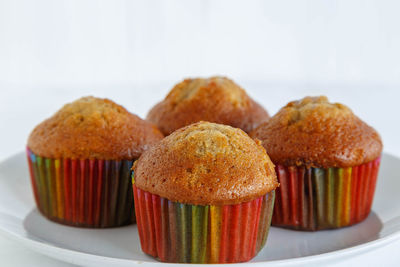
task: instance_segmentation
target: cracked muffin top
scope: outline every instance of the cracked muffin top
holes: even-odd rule
[[[55,158],[90,159],[121,160],[120,159],[130,160],[138,158],[142,152],[146,150],[149,146],[161,140],[163,136],[159,130],[152,124],[127,111],[126,109],[110,100],[91,97],[84,97],[65,105],[55,114],[35,127],[28,139],[28,148],[34,153],[42,157]]]
[[[200,121],[206,121],[229,125],[235,127],[240,128],[246,132],[250,131],[269,118],[268,112],[256,102],[248,96],[244,90],[230,79],[223,77],[212,77],[207,79],[201,78],[191,79],[187,79],[177,84],[169,93],[166,98],[151,109],[147,116],[147,120],[155,124],[165,135],[169,135],[174,131],[184,126]]]
[[[252,200],[274,190],[278,185],[273,165],[263,147],[258,143],[249,137],[246,133],[239,129],[224,125],[206,122],[199,122],[180,129],[168,136],[145,152],[133,166],[134,174],[134,184],[141,189],[176,202],[200,205],[221,205],[234,204]]]
[[[366,163],[379,157],[382,151],[382,142],[378,133],[371,127],[361,120],[346,106],[338,103],[330,103],[325,95],[318,97],[306,97],[297,101],[290,102],[268,121],[251,132],[250,136],[261,140],[269,155],[274,163],[287,166],[298,166],[319,167],[327,168],[334,167],[351,167]]]

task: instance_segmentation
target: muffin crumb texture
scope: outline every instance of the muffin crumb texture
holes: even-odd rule
[[[37,126],[30,135],[28,141],[28,147],[36,154],[43,157],[54,158],[71,158],[75,159],[80,158],[111,159],[115,160],[122,159],[130,160],[136,158],[151,145],[163,138],[163,136],[155,126],[141,119],[137,116],[128,112],[126,109],[110,100],[91,97],[84,97],[65,105],[54,115]]]
[[[245,91],[237,85],[231,80],[223,77],[212,77],[205,79],[200,78],[194,79],[188,79],[183,82],[182,86],[177,86],[176,90],[172,90],[170,94],[166,98],[170,97],[175,105],[179,104],[179,103],[193,99],[198,93],[201,94],[200,90],[204,90],[201,88],[208,88],[213,87],[218,88],[225,93],[227,99],[233,106],[238,107],[243,107],[249,104],[247,100],[246,102],[247,95]]]
[[[324,119],[330,119],[334,118],[338,119],[339,118],[353,115],[351,110],[347,107],[339,103],[330,103],[325,95],[318,97],[307,97],[300,100],[291,102],[285,107],[287,111],[289,119],[288,124],[289,125],[300,122],[306,120],[310,117],[320,115]]]
[[[360,165],[373,160],[379,157],[382,151],[382,142],[378,133],[371,127],[358,118],[349,108],[344,105],[337,103],[330,103],[324,95],[319,97],[306,97],[298,101],[290,102],[268,121],[255,129],[250,135],[254,138],[260,139],[274,163],[289,166],[302,166],[330,168],[331,167],[348,167]]]
[[[163,101],[159,103],[151,109],[147,117],[149,121],[157,125],[163,133],[167,135],[180,128],[199,121],[207,121],[229,125],[240,128],[248,132],[269,118],[268,114],[259,104],[249,97],[243,89],[231,80],[226,77],[218,77],[205,78],[187,79],[177,84],[169,93]]]
[[[205,122],[199,122],[176,131],[144,153],[134,166],[134,177],[136,186],[141,189],[176,202],[203,205],[219,205],[234,204],[255,199],[273,190],[278,186],[274,170],[274,166],[262,146],[253,140],[242,130],[228,126]]]

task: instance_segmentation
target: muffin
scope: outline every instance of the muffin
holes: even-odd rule
[[[206,79],[201,78],[193,79],[187,79],[177,84],[169,93],[166,98],[151,109],[147,116],[147,120],[157,125],[163,134],[168,135],[180,128],[199,121],[206,121],[224,124],[239,128],[246,132],[250,131],[269,118],[267,111],[263,109],[260,105],[248,96],[244,90],[230,79],[223,77],[213,77]]]
[[[278,185],[273,165],[263,147],[254,141],[244,131],[228,126],[206,122],[201,122],[179,129],[142,154],[133,166],[133,187],[138,228],[142,251],[164,262],[187,263],[220,263],[249,261],[264,245],[267,238],[273,206],[275,189]]]
[[[361,120],[347,107],[341,104],[329,102],[325,96],[320,97],[306,97],[302,100],[291,102],[284,107],[266,123],[261,125],[251,133],[252,137],[260,140],[274,163],[280,187],[277,191],[274,213],[272,221],[273,225],[303,230],[315,230],[344,227],[357,223],[367,218],[371,208],[382,150],[382,140],[376,131]]]
[[[134,115],[110,100],[91,97],[84,97],[64,106],[53,116],[36,126],[28,138],[27,153],[31,179],[34,195],[38,209],[43,215],[51,220],[68,225],[87,227],[113,227],[128,224],[134,222],[134,211],[130,170],[135,159],[151,145],[161,140],[163,136],[156,127]]]

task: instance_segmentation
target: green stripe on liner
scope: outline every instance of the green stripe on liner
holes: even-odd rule
[[[45,169],[43,165],[43,161],[42,157],[37,157],[37,163],[38,171],[39,177],[38,175],[39,182],[39,186],[42,198],[43,198],[42,202],[43,212],[47,214],[49,214],[49,202],[48,198],[49,198],[48,188],[46,184],[46,180]]]
[[[275,190],[265,196],[265,198],[268,198],[268,200],[264,208],[263,206],[261,207],[267,210],[267,223],[266,221],[267,226],[264,226],[266,233],[264,237],[264,240],[261,248],[266,244],[269,232],[269,227],[271,223],[273,212],[274,205],[275,199]],[[257,252],[258,254],[258,251]]]
[[[205,263],[206,259],[207,236],[208,222],[208,216],[209,206],[204,206],[192,205],[192,236],[191,259],[191,263]]]
[[[325,182],[326,190],[326,199],[325,206],[327,213],[327,222],[325,222],[329,225],[334,225],[335,221],[334,217],[335,199],[335,182],[334,169],[330,167],[327,171],[326,184]]]
[[[263,224],[262,229],[263,232],[261,246],[255,250],[257,254],[265,245],[266,244],[269,232],[269,226],[271,222],[273,211],[275,196],[275,191],[273,191],[263,197],[263,203],[261,207],[262,211],[260,212],[264,213],[263,218],[260,217],[259,227],[259,229],[261,224]],[[265,221],[260,221],[263,220]]]
[[[334,224],[337,226],[341,226],[342,222],[341,223],[342,217],[343,203],[344,199],[343,194],[343,169],[341,168],[335,168],[335,175],[336,181],[335,192],[335,196],[334,198],[338,201],[335,204],[336,211]]]
[[[325,216],[324,213],[325,200],[324,196],[325,186],[324,188],[325,180],[324,169],[313,169],[312,178],[315,186],[316,200],[315,202],[317,206],[317,225],[322,225],[324,221]]]
[[[179,203],[176,203],[177,216],[178,242],[178,256],[179,262],[190,262],[190,256],[191,236],[191,216],[188,214],[191,214],[191,205],[187,205]]]

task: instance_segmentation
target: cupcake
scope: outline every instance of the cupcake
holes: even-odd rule
[[[376,131],[361,120],[347,107],[341,104],[329,102],[325,96],[320,97],[307,97],[298,101],[291,102],[284,107],[266,123],[261,125],[251,133],[252,137],[260,140],[274,163],[280,187],[277,192],[272,225],[310,231],[348,226],[364,220],[370,212],[374,193],[382,149],[382,140]]]
[[[163,134],[168,135],[180,128],[199,121],[206,121],[229,125],[243,130],[248,133],[257,126],[269,118],[268,112],[256,102],[248,96],[244,90],[230,79],[223,77],[212,77],[207,79],[200,78],[194,79],[187,79],[176,85],[169,93],[166,98],[151,109],[147,116],[147,120],[157,125]]]
[[[240,129],[208,122],[199,122],[176,131],[148,150],[135,163],[133,169],[133,186],[137,223],[142,251],[164,262],[187,263],[224,263],[249,261],[264,245],[267,238],[273,206],[275,189],[278,185],[273,165],[263,147]]]
[[[134,222],[134,211],[130,170],[135,159],[151,145],[161,140],[163,136],[156,127],[132,114],[122,107],[107,99],[102,99],[91,97],[85,97],[64,106],[53,116],[36,126],[28,138],[27,153],[31,179],[34,195],[38,209],[43,215],[51,220],[64,224],[86,227],[112,227],[124,225]]]

